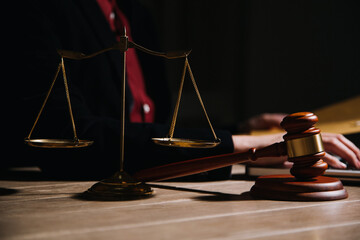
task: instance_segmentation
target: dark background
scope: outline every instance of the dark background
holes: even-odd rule
[[[358,95],[360,87],[360,54],[359,50],[360,36],[360,12],[359,1],[327,0],[305,1],[273,0],[274,1],[258,0],[139,0],[153,19],[156,32],[146,42],[154,35],[158,36],[159,46],[158,51],[192,49],[189,60],[204,102],[214,127],[220,128],[233,125],[259,113],[270,112],[285,112],[310,111]],[[24,120],[30,117],[21,111],[22,107],[17,100],[23,91],[27,91],[22,81],[29,81],[29,78],[18,78],[16,74],[27,75],[25,64],[32,59],[25,59],[18,53],[27,48],[27,43],[23,37],[25,30],[21,22],[16,21],[27,14],[27,8],[20,8],[11,4],[18,5],[18,1],[8,1],[4,9],[11,10],[16,9],[16,14],[10,20],[7,15],[3,15],[2,28],[3,51],[6,62],[2,68],[3,72],[2,91],[3,135],[6,142],[6,161],[14,162],[16,153],[10,146],[17,146],[28,133],[33,122]],[[208,126],[189,79],[187,77],[177,124],[191,127]],[[183,64],[182,60],[167,60],[165,65],[166,75],[171,89],[173,105],[176,98]],[[149,22],[135,31],[148,32]],[[125,0],[126,4],[133,0]],[[47,91],[48,85],[43,86]]]
[[[360,12],[358,1],[332,1],[328,0],[312,1],[268,1],[262,0],[246,1],[224,0],[220,1],[202,0],[145,0],[141,1],[153,17],[160,42],[161,50],[193,49],[189,60],[210,118],[216,127],[232,125],[249,117],[264,112],[285,112],[310,111],[359,94],[360,84],[360,57],[359,53],[360,35],[359,24]],[[204,117],[189,78],[187,77],[179,115],[179,124],[196,126],[206,124]],[[166,72],[175,102],[183,61],[166,61]]]

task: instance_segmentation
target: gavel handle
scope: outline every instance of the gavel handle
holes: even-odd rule
[[[232,153],[200,158],[177,162],[155,167],[153,168],[142,170],[134,174],[133,177],[138,180],[143,182],[150,181],[157,181],[170,179],[194,174],[215,169],[249,161],[254,161],[261,157],[271,157],[282,156],[287,154],[285,142],[280,142],[258,150],[252,147],[249,151],[241,153]]]

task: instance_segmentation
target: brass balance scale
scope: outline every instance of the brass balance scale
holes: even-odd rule
[[[162,138],[153,138],[152,141],[160,145],[171,147],[202,148],[211,148],[217,146],[221,141],[216,135],[207,113],[189,64],[188,57],[191,51],[183,52],[165,52],[167,53],[156,52],[145,48],[129,40],[125,33],[116,44],[110,47],[88,55],[84,53],[65,50],[57,50],[61,58],[55,76],[47,93],[44,101],[32,127],[28,135],[25,139],[26,144],[33,147],[48,148],[77,148],[86,147],[92,145],[94,141],[88,140],[80,140],[77,135],[75,122],[72,110],[68,85],[65,68],[64,59],[81,60],[91,58],[108,51],[113,50],[120,50],[123,54],[123,60],[122,95],[121,114],[120,119],[121,123],[120,144],[120,169],[110,178],[102,180],[94,185],[83,194],[86,196],[92,198],[108,200],[121,200],[142,198],[152,196],[153,190],[147,185],[134,179],[124,171],[124,143],[125,121],[125,106],[126,52],[129,48],[134,48],[151,55],[163,57],[168,59],[185,58],[185,62],[183,70],[177,99],[168,135]],[[67,102],[73,130],[73,139],[35,139],[31,138],[33,132],[44,109],[60,71],[62,71]],[[194,88],[215,140],[209,141],[205,140],[174,138],[174,133],[186,72],[188,71]]]

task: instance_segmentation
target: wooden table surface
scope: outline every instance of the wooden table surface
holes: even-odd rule
[[[26,176],[32,174],[28,172],[22,172],[22,179],[15,176],[2,177],[0,183],[0,239],[4,240],[11,239],[113,239],[148,239],[267,239],[360,239],[360,186],[345,185],[349,195],[348,199],[338,201],[320,202],[302,202],[255,200],[249,195],[249,191],[254,182],[243,178],[241,174],[235,176],[233,180],[210,182],[167,182],[151,183],[156,193],[154,197],[148,199],[128,201],[92,201],[80,200],[74,196],[90,188],[96,182],[80,181],[53,181],[34,179]],[[243,171],[237,167],[236,171]]]

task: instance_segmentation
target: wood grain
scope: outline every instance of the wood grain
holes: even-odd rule
[[[0,239],[145,239],[151,240],[156,239],[360,239],[360,189],[356,186],[345,186],[349,194],[349,199],[330,202],[301,202],[257,200],[251,198],[249,191],[254,181],[234,180],[210,182],[163,182],[151,183],[156,193],[153,198],[141,200],[117,202],[87,201],[76,198],[76,195],[88,189],[94,182],[21,181],[11,180],[0,180],[0,188],[13,190],[4,192],[0,197]]]

